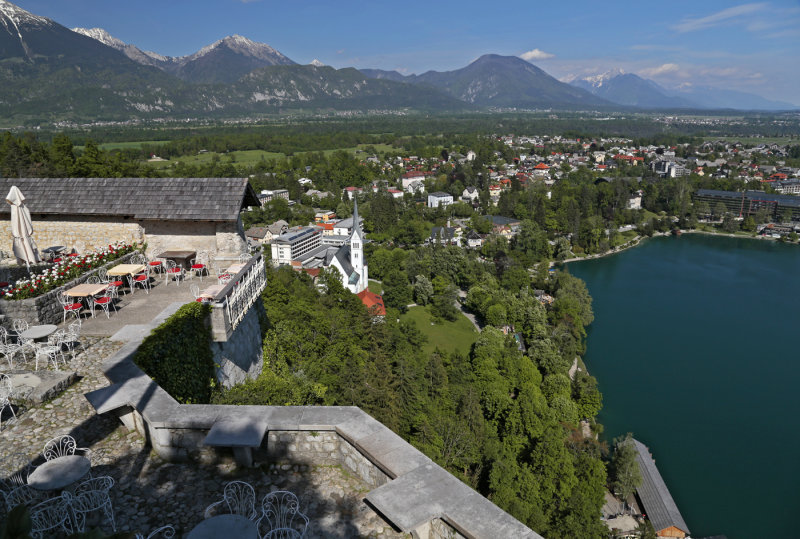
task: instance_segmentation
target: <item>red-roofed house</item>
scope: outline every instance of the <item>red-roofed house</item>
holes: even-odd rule
[[[371,315],[371,316],[382,319],[386,316],[386,311],[382,296],[369,291],[369,289],[365,289],[357,294],[357,295],[362,302],[367,308]]]
[[[537,177],[545,177],[549,176],[549,171],[550,167],[544,163],[539,163],[533,168],[534,176]]]

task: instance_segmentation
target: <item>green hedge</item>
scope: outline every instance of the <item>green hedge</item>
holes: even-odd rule
[[[185,305],[158,327],[142,342],[133,360],[143,371],[179,402],[186,404],[209,403],[215,376],[213,358],[211,347],[211,333],[206,321],[211,308],[196,301]]]

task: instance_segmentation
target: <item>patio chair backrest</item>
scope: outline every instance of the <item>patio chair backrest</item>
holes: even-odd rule
[[[62,306],[70,305],[70,304],[74,303],[73,300],[62,291],[59,291],[58,295],[57,293],[57,298],[59,302]]]
[[[48,344],[54,346],[60,346],[66,337],[66,331],[62,329],[55,332],[48,337]]]
[[[280,528],[288,528],[297,529],[302,534],[307,526],[309,521],[308,517],[301,513],[299,509],[299,501],[296,495],[288,491],[275,491],[265,496],[262,501],[262,516],[259,522],[261,526],[266,526],[266,530],[274,530]]]
[[[146,265],[147,263],[147,259],[145,255],[140,253],[137,253],[131,257],[130,262],[132,264],[142,264]]]
[[[20,505],[29,506],[34,505],[42,501],[45,495],[41,492],[26,484],[18,487],[12,490],[6,494],[6,507],[8,511]]]
[[[108,276],[108,271],[106,268],[102,267],[98,269],[98,275],[100,282],[105,283],[111,282]]]
[[[48,499],[32,507],[30,513],[32,527],[31,534],[35,537],[44,537],[43,532],[49,532],[52,530],[61,529],[68,533],[72,533],[72,526],[70,522],[70,514],[69,507],[71,496],[66,492],[59,496]]]
[[[269,531],[264,535],[263,535],[262,539],[299,539],[304,536],[301,531],[291,528],[277,528]]]
[[[226,503],[231,514],[241,515],[251,520],[256,515],[255,504],[256,499],[254,489],[249,483],[241,481],[231,481],[225,485],[223,493],[223,498]]]
[[[8,339],[8,332],[6,328],[2,326],[0,326],[0,344],[6,344]]]
[[[94,275],[87,278],[86,283],[89,284],[100,284],[101,280],[99,276]]]
[[[5,484],[8,491],[27,484],[27,480],[31,467],[29,457],[23,453],[17,452],[4,457],[2,461],[2,470],[0,473],[4,476],[0,481]]]
[[[68,332],[74,335],[79,336],[80,334],[81,327],[80,323],[76,321],[76,322],[71,323],[68,327]]]
[[[165,525],[154,530],[148,535],[146,537],[142,534],[138,533],[134,536],[134,539],[155,539],[156,535],[163,534],[164,539],[170,539],[174,536],[176,532],[174,528],[170,525]]]
[[[113,478],[109,476],[99,476],[85,481],[81,483],[76,487],[75,492],[76,496],[83,493],[93,491],[104,491],[108,492],[113,487],[115,483]]]
[[[194,297],[196,299],[200,297],[200,290],[198,285],[197,284],[193,284],[191,285],[190,286],[190,291]]]
[[[52,439],[46,443],[42,454],[46,461],[52,460],[59,457],[71,455],[74,455],[77,447],[76,441],[70,435],[63,435]]]
[[[18,334],[28,329],[30,324],[24,319],[14,319],[12,323],[12,327],[14,331]]]

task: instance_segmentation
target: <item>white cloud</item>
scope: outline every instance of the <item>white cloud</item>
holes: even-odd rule
[[[639,71],[642,75],[649,77],[654,77],[671,73],[677,73],[680,69],[678,65],[673,63],[666,63],[659,66],[652,68],[646,68]]]
[[[548,53],[537,48],[528,51],[523,53],[519,55],[520,58],[527,61],[542,60],[552,58],[556,55]]]
[[[676,31],[683,33],[701,30],[719,25],[741,17],[766,10],[769,6],[765,3],[751,3],[727,8],[707,16],[696,18],[686,18],[672,27]]]

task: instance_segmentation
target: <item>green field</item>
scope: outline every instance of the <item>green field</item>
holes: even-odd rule
[[[238,168],[248,168],[262,160],[267,161],[273,159],[283,159],[287,156],[283,153],[269,152],[262,150],[243,150],[225,153],[207,152],[195,155],[175,157],[163,162],[147,162],[149,166],[164,169],[169,168],[178,162],[182,162],[188,165],[210,164],[216,155],[223,164],[233,160],[233,164]],[[320,152],[327,156],[337,151],[344,151],[357,156],[366,157],[362,149],[369,145],[360,145],[356,147],[326,150]],[[373,145],[377,152],[387,152],[397,150],[391,146],[382,144]],[[113,143],[108,145],[115,147],[138,147],[141,143],[129,143]],[[298,155],[307,152],[297,152]],[[160,143],[156,141],[152,143]]]
[[[369,280],[368,283],[368,289],[373,293],[381,295],[382,293],[382,283],[373,280]]]
[[[793,138],[789,136],[777,137],[748,137],[744,136],[740,137],[730,136],[720,136],[716,137],[712,136],[707,136],[702,138],[706,141],[716,141],[718,140],[730,142],[739,142],[743,144],[750,145],[769,144],[776,143],[782,145],[790,144],[792,143],[796,144],[800,142],[796,137]]]
[[[427,355],[434,351],[437,347],[441,350],[449,352],[457,351],[463,354],[469,353],[471,346],[477,339],[479,335],[472,324],[464,315],[460,314],[455,322],[446,322],[432,325],[432,318],[427,308],[420,306],[411,308],[401,316],[401,320],[415,322],[416,326],[428,339],[423,351]]]

